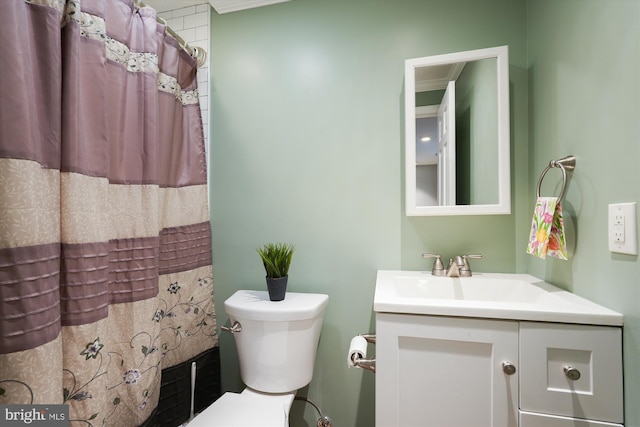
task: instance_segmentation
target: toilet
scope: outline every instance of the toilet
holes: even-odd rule
[[[224,306],[232,327],[226,329],[233,333],[238,353],[241,377],[247,388],[240,393],[228,392],[190,421],[188,427],[288,427],[288,415],[297,390],[309,384],[312,378],[317,348],[325,309],[328,303],[328,296],[323,294],[298,293],[288,292],[284,301],[271,302],[266,291],[239,290],[225,301]]]

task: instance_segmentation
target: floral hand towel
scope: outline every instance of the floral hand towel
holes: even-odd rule
[[[568,260],[567,256],[562,209],[557,197],[539,197],[536,202],[532,223],[529,243],[527,249],[528,253],[543,259],[548,255],[561,259]]]

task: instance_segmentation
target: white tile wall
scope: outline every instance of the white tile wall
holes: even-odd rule
[[[198,70],[198,87],[199,91],[206,150],[209,151],[209,129],[208,125],[209,105],[209,99],[208,95],[209,87],[209,60],[210,48],[209,44],[210,26],[210,15],[211,7],[209,3],[204,0],[202,4],[171,10],[160,12],[157,15],[166,20],[169,27],[187,42],[191,46],[196,47],[201,47],[207,51],[207,61]]]

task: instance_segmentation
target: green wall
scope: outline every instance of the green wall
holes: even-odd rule
[[[571,177],[563,205],[568,231],[569,261],[529,259],[527,272],[600,303],[625,315],[624,340],[626,417],[624,426],[640,426],[640,292],[640,270],[637,256],[613,254],[608,251],[607,234],[607,204],[622,202],[638,202],[640,191],[639,151],[640,143],[640,0],[622,0],[529,0],[528,34],[530,97],[530,183],[535,182],[549,160],[572,154],[577,157],[577,166]],[[554,181],[550,171],[544,181]],[[550,194],[555,190],[550,184],[546,192]],[[560,174],[554,173],[555,180],[560,179]]]
[[[459,204],[495,204],[499,203],[498,184],[498,95],[497,62],[495,58],[468,62],[456,82],[455,94],[456,100],[456,152],[457,162],[456,197]],[[466,193],[467,197],[461,197]]]
[[[582,3],[610,17],[609,1],[572,2],[504,0],[294,0],[286,3],[222,15],[213,13],[211,27],[211,194],[215,295],[220,325],[227,321],[222,302],[238,289],[264,289],[264,271],[254,248],[267,241],[290,241],[298,246],[290,272],[289,291],[328,293],[329,299],[312,383],[299,393],[316,402],[338,427],[369,427],[374,425],[374,374],[346,367],[346,354],[351,336],[375,330],[372,308],[376,269],[428,270],[431,264],[420,257],[422,252],[436,252],[448,257],[464,253],[483,253],[484,259],[473,262],[476,271],[531,272],[632,316],[625,331],[627,358],[627,391],[638,393],[638,368],[632,369],[631,360],[639,358],[637,259],[613,256],[606,252],[605,230],[591,232],[605,223],[606,202],[638,199],[638,171],[632,168],[624,178],[614,178],[615,163],[605,158],[605,147],[636,143],[624,152],[623,163],[638,162],[638,97],[622,105],[615,118],[618,125],[612,130],[611,115],[598,119],[574,115],[577,109],[586,114],[610,110],[619,97],[638,92],[637,82],[612,81],[622,73],[638,76],[637,2],[615,3],[622,19],[634,19],[621,8],[635,8],[635,21],[619,29],[606,19],[604,30],[619,34],[634,28],[635,59],[628,59],[631,69],[619,70],[615,54],[622,47],[606,48],[578,14],[590,43],[570,33],[586,56],[574,71],[581,82],[594,76],[582,67],[598,62],[599,87],[589,87],[592,103],[583,102],[584,88],[562,94],[564,103],[558,103],[557,87],[538,87],[553,76],[537,74],[560,63],[559,55],[580,56],[570,45],[557,46],[553,53],[538,52],[527,69],[527,25],[541,27],[531,33],[531,49],[541,51],[550,44],[542,30],[558,8],[567,13],[559,27],[568,25]],[[404,215],[403,177],[404,139],[403,83],[404,59],[500,45],[510,45],[512,215],[499,216],[409,218]],[[580,231],[580,251],[571,248],[572,260],[564,265],[551,261],[537,262],[525,253],[537,176],[548,160],[571,152],[580,158],[567,195],[569,213],[573,209],[569,241]],[[241,390],[233,338],[227,334],[220,336],[224,390]],[[310,406],[295,402],[292,411],[292,426],[315,426],[317,416]],[[560,126],[556,118],[565,115],[571,126]],[[596,56],[589,46],[595,42],[601,47]],[[638,413],[626,415],[639,426]],[[617,89],[602,98],[604,88]]]

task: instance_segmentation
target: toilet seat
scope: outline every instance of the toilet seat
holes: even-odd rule
[[[288,413],[294,398],[294,393],[284,394],[272,394],[260,393],[247,388],[241,394],[228,392],[195,417],[188,423],[188,427],[288,427]]]

